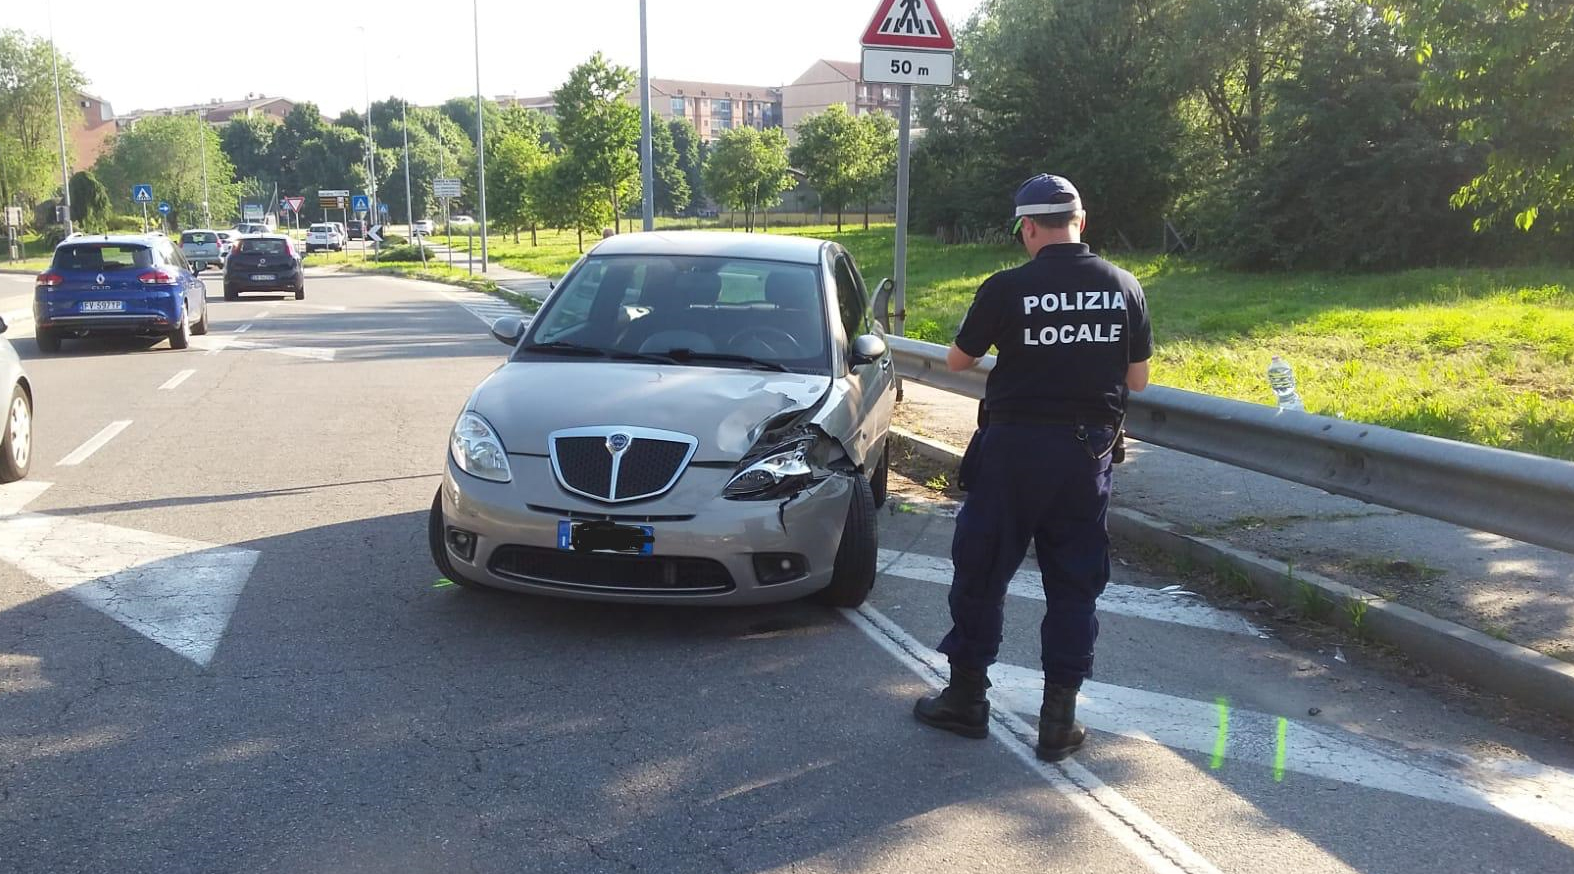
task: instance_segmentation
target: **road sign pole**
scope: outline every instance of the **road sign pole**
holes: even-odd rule
[[[912,85],[901,85],[899,131],[899,146],[896,199],[895,268],[895,313],[893,319],[893,331],[898,336],[904,336],[908,215],[910,139],[911,135]]]
[[[653,153],[653,141],[648,64],[646,0],[640,0],[640,56],[641,60],[640,85],[642,125],[641,144],[641,170],[643,194],[642,201],[643,231],[650,232],[654,230]]]
[[[482,258],[481,270],[484,275],[487,270],[488,242],[487,237],[487,213],[485,183],[484,128],[484,107],[481,89],[479,51],[479,20],[477,0],[473,0],[474,40],[475,44],[477,135],[476,143],[478,166],[478,178],[480,217],[481,252]]]
[[[148,231],[148,222],[147,205],[145,201],[141,205],[142,208],[143,226],[142,230],[145,235]]]

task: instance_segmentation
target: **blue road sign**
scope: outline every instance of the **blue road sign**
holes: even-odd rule
[[[153,201],[152,188],[150,184],[136,184],[132,186],[132,194],[134,202],[141,203],[150,203]]]
[[[370,210],[370,203],[368,195],[355,195],[352,200],[352,211],[357,212],[366,212]]]
[[[379,212],[383,214],[389,214],[389,209],[388,204],[384,202],[385,203],[379,203]]]
[[[168,215],[172,209],[169,203],[161,201],[157,206],[157,211],[164,215]]]

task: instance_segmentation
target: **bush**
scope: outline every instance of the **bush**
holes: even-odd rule
[[[407,238],[396,234],[388,233],[383,234],[383,246],[400,246],[409,243]]]
[[[66,232],[64,224],[49,224],[43,228],[40,238],[41,241],[47,248],[52,249],[60,244],[66,237]]]
[[[140,232],[142,228],[142,221],[140,216],[110,216],[107,221],[107,228],[110,233],[133,233]]]
[[[380,262],[419,262],[423,260],[423,248],[425,260],[431,261],[436,258],[434,251],[428,247],[409,245],[396,245],[381,252],[375,259]]]

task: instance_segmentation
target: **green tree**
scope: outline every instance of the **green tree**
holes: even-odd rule
[[[671,135],[678,169],[685,177],[688,186],[690,204],[703,203],[705,196],[702,177],[703,159],[700,138],[693,124],[687,117],[671,119],[667,124]]]
[[[86,170],[75,173],[70,177],[71,209],[71,218],[86,231],[102,231],[107,229],[112,210],[108,192],[91,171]]]
[[[654,208],[656,212],[675,216],[688,207],[692,196],[686,174],[680,165],[679,158],[671,127],[657,119],[652,118],[652,155],[654,187]]]
[[[56,103],[51,44],[45,39],[31,37],[19,29],[0,30],[0,204],[34,204],[58,193],[61,182],[56,123]],[[60,91],[68,98],[62,102],[67,126],[73,125],[81,113],[69,95],[79,92],[88,82],[68,56],[58,55]]]
[[[584,252],[584,234],[587,230],[595,235],[612,220],[611,206],[602,195],[598,186],[581,175],[581,167],[559,156],[535,176],[532,187],[543,224],[563,230],[572,229],[576,231],[579,251]]]
[[[728,130],[713,144],[704,169],[705,188],[724,206],[745,212],[745,230],[754,231],[755,214],[780,202],[782,193],[792,187],[794,181],[789,166],[786,134],[775,128],[759,131],[747,126]]]
[[[539,138],[532,131],[506,130],[494,141],[489,140],[487,156],[487,191],[489,211],[488,220],[500,230],[513,232],[517,244],[520,230],[533,229],[539,224],[541,213],[534,197],[533,180],[549,165],[549,157]],[[536,239],[532,232],[532,245]]]
[[[554,93],[558,117],[558,135],[564,147],[564,159],[574,166],[577,177],[600,191],[610,204],[615,230],[621,230],[621,203],[626,202],[638,183],[640,122],[638,109],[628,103],[625,97],[634,82],[634,73],[627,68],[612,64],[599,52],[573,70],[567,82]]]
[[[1574,3],[1563,0],[1381,0],[1390,19],[1402,22],[1423,70],[1424,97],[1434,104],[1461,112],[1460,134],[1465,141],[1484,145],[1490,150],[1483,170],[1455,193],[1455,205],[1478,207],[1485,212],[1478,228],[1509,217],[1519,229],[1528,231],[1546,213],[1557,231],[1574,211],[1574,71]]]
[[[111,193],[112,202],[131,209],[130,191],[133,184],[150,183],[156,200],[168,201],[172,208],[169,218],[175,228],[194,226],[203,220],[204,179],[203,153],[206,157],[206,189],[214,221],[226,221],[238,214],[237,191],[233,166],[221,147],[219,135],[210,125],[194,116],[148,116],[115,137],[112,150],[101,159],[97,174]]]
[[[819,193],[823,207],[836,210],[837,233],[842,232],[844,208],[861,192],[867,170],[870,141],[857,118],[853,116],[844,104],[834,104],[823,112],[806,118],[798,126],[798,142],[791,148],[790,157],[792,165],[805,175],[807,183]]]
[[[1202,226],[1215,254],[1249,268],[1349,269],[1433,264],[1457,259],[1485,247],[1472,237],[1470,219],[1449,208],[1449,196],[1481,166],[1480,150],[1450,138],[1453,113],[1418,100],[1420,71],[1394,30],[1359,0],[1328,0],[1317,13],[1313,30],[1294,60],[1300,75],[1275,82],[1265,123],[1273,134],[1238,172],[1222,177],[1226,184]]]
[[[858,132],[863,142],[863,160],[857,175],[855,187],[863,206],[863,228],[868,231],[870,224],[870,207],[873,200],[893,195],[898,154],[897,120],[886,113],[875,112],[857,118]]]
[[[221,146],[233,165],[236,173],[240,178],[251,177],[277,183],[279,176],[279,165],[272,145],[275,132],[281,123],[269,116],[237,117],[225,124],[221,134]]]

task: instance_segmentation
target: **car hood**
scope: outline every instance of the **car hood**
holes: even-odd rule
[[[694,461],[736,462],[756,443],[766,423],[779,414],[809,408],[825,394],[831,383],[829,376],[709,367],[597,362],[510,362],[492,373],[474,392],[468,408],[482,415],[495,429],[510,454],[547,455],[549,433],[561,429],[596,425],[646,427],[686,433],[698,439]]]

